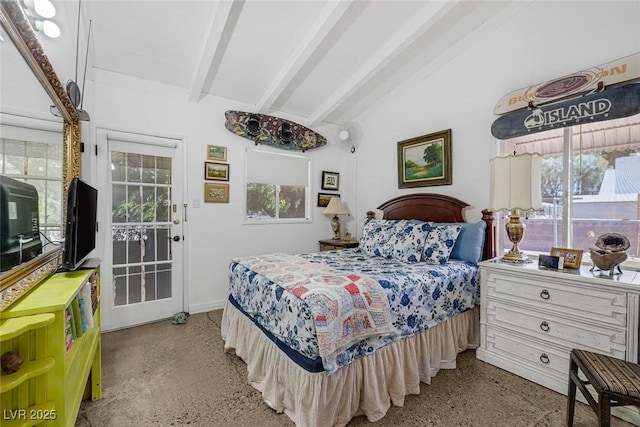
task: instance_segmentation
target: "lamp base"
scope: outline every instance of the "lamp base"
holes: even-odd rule
[[[505,262],[515,264],[522,264],[529,263],[533,262],[529,257],[521,252],[519,253],[512,253],[511,251],[507,252],[504,256],[499,259],[503,262]]]
[[[532,262],[524,253],[520,251],[518,246],[524,237],[526,229],[526,225],[520,221],[520,217],[518,209],[512,209],[510,216],[510,221],[505,225],[507,236],[513,245],[511,250],[504,255],[501,259],[504,262],[519,264]]]
[[[334,215],[330,222],[332,230],[333,230],[334,234],[333,240],[340,240],[340,220],[338,216]]]

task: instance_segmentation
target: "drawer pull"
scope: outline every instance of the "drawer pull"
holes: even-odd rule
[[[542,353],[540,357],[540,361],[545,364],[548,364],[549,362],[549,358],[547,354],[546,353]]]
[[[545,289],[541,291],[540,296],[543,299],[548,300],[550,298],[550,294],[549,294],[548,290]]]
[[[547,321],[542,321],[542,323],[540,325],[540,329],[545,332],[548,332],[550,330],[549,323],[548,325]]]

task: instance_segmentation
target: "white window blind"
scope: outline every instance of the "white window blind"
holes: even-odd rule
[[[308,157],[286,153],[275,153],[266,151],[251,149],[247,149],[246,164],[247,169],[246,172],[248,183],[259,183],[279,185],[308,187],[309,183],[309,169],[310,160]]]

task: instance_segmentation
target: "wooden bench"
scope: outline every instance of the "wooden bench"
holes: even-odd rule
[[[605,355],[577,349],[572,349],[570,359],[569,385],[567,413],[567,426],[573,426],[576,392],[576,387],[578,387],[599,419],[599,426],[610,426],[610,419],[611,407],[629,405],[640,406],[640,365]],[[597,400],[587,387],[590,383],[597,395]],[[587,380],[582,380],[579,376],[580,370]]]

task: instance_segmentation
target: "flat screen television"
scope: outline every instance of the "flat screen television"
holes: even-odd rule
[[[33,185],[5,176],[0,176],[0,271],[6,271],[24,262],[31,260],[40,254],[42,250],[42,244],[39,232],[39,221],[38,194],[37,190]]]
[[[97,198],[98,194],[97,190],[77,177],[74,177],[69,186],[67,202],[64,245],[63,250],[62,270],[74,270],[81,266],[81,265],[96,246],[97,218]]]

